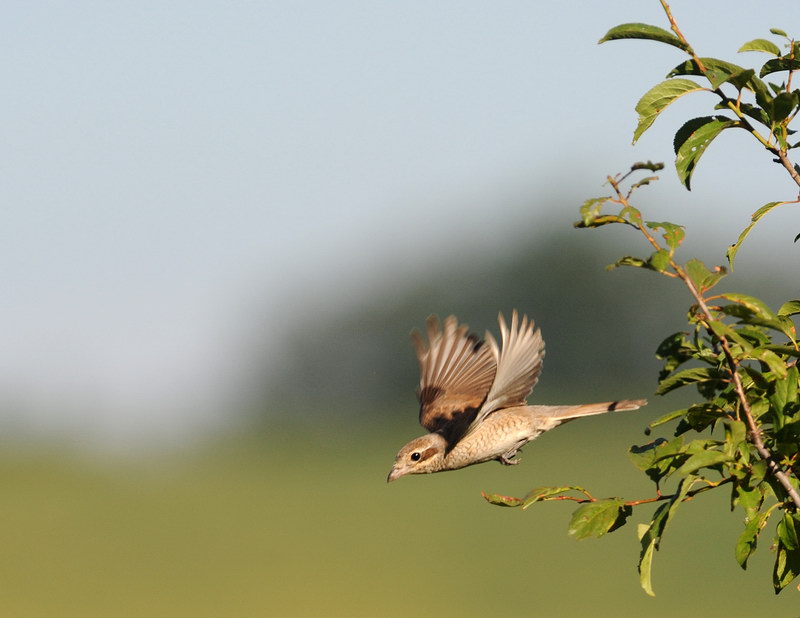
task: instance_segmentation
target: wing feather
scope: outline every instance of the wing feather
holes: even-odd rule
[[[440,432],[446,437],[451,448],[463,435],[478,413],[493,383],[497,367],[495,357],[490,348],[468,331],[468,325],[459,325],[456,316],[446,317],[441,331],[437,316],[429,316],[426,325],[427,343],[416,329],[412,333],[412,339],[420,367],[420,382],[418,390],[420,405],[420,424],[431,432]]]
[[[496,376],[484,403],[468,430],[474,429],[488,414],[498,409],[526,404],[527,399],[537,382],[541,371],[545,350],[544,342],[540,330],[524,315],[520,318],[516,310],[512,312],[510,328],[501,313],[498,317],[501,333],[502,349],[492,335],[487,332],[487,341],[497,364]]]

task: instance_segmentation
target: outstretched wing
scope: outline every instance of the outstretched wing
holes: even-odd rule
[[[456,316],[449,316],[440,331],[438,317],[430,316],[427,321],[427,344],[417,329],[411,333],[420,367],[420,382],[417,394],[420,402],[420,424],[430,431],[442,433],[447,440],[450,448],[461,438],[476,417],[492,385],[497,367],[495,357],[489,347],[475,335],[469,333],[467,325],[459,325]]]
[[[501,333],[502,349],[492,335],[487,332],[487,340],[497,364],[496,376],[489,392],[469,430],[474,429],[487,415],[498,409],[526,404],[527,399],[538,380],[542,367],[545,350],[544,342],[540,330],[524,315],[520,318],[516,310],[513,310],[510,327],[507,326],[502,313],[498,317]]]

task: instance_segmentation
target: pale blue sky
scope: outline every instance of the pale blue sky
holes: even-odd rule
[[[488,249],[530,216],[519,209],[519,195],[562,195],[558,182],[569,173],[571,195],[596,195],[602,176],[638,159],[671,160],[671,136],[687,109],[659,120],[635,149],[630,147],[636,99],[683,58],[677,50],[642,41],[595,45],[609,27],[629,20],[665,24],[658,2],[413,2],[376,0],[357,2],[5,2],[0,23],[0,77],[3,83],[0,176],[3,204],[0,317],[0,400],[0,425],[116,436],[182,431],[217,422],[220,406],[244,372],[253,336],[274,333],[278,352],[286,318],[345,308],[384,267],[405,268],[408,276],[464,240]],[[767,2],[776,17],[762,18],[729,2],[682,2],[671,6],[701,54],[732,59],[739,45],[777,25],[791,30],[800,16],[797,1]],[[719,187],[721,170],[732,160],[714,156],[714,144],[696,177],[692,198],[713,209],[739,198],[751,212],[763,201],[792,198],[792,189],[765,158],[735,150],[730,187]],[[574,211],[553,213],[543,199],[540,232],[574,220]],[[664,174],[667,199],[686,199],[671,173]],[[689,209],[682,222],[709,220]],[[783,218],[772,229],[796,224],[796,218]],[[740,56],[742,65],[759,60]]]

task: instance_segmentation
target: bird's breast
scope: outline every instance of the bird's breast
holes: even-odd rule
[[[449,470],[495,459],[508,452],[537,437],[541,431],[537,428],[533,418],[526,411],[524,407],[501,409],[488,415],[478,427],[458,442],[446,457],[445,462]]]

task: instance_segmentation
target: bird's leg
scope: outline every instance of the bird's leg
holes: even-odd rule
[[[499,456],[498,459],[502,465],[515,465],[519,464],[521,460],[515,457],[522,446],[526,443],[523,441],[522,443],[517,445],[508,451]]]
[[[512,459],[516,454],[515,452],[510,455],[506,454],[501,455],[498,459],[502,465],[516,465],[522,461],[518,459]]]

